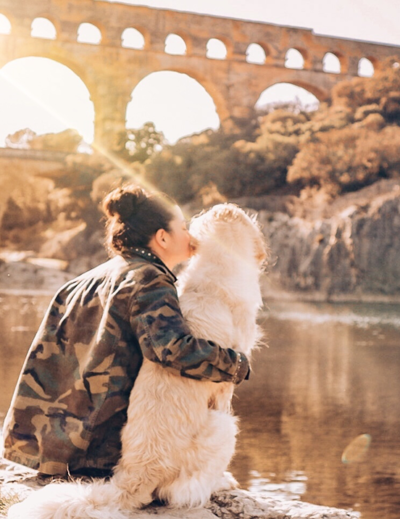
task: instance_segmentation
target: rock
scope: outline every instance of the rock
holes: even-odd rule
[[[239,489],[234,491],[229,492],[225,491],[215,494],[206,508],[213,512],[214,516],[223,519],[329,519],[355,519],[360,517],[360,513],[356,512],[321,506],[311,504],[298,501],[294,501],[268,497],[262,498],[255,493]]]
[[[47,201],[50,193],[54,186],[53,182],[47,179],[34,177],[31,174],[34,165],[30,160],[20,168],[16,167],[17,160],[7,157],[3,157],[0,149],[0,229],[4,230],[4,225],[10,226],[13,222],[13,218],[17,218],[19,224],[25,227],[39,217],[42,221],[46,219],[47,205]],[[4,237],[2,236],[3,243]]]
[[[260,215],[275,261],[269,272],[269,279],[265,283],[265,297],[279,297],[282,290],[287,297],[289,292],[299,299],[373,301],[400,301],[400,243],[397,238],[400,233],[400,180],[381,182],[381,192],[377,184],[347,198],[347,205],[343,199],[330,207],[331,214],[324,215],[322,211],[316,219],[316,212],[300,217],[291,217],[286,214],[274,214],[272,220],[270,213],[261,211]]]
[[[58,288],[74,277],[74,274],[65,271],[67,264],[65,262],[52,259],[29,257],[29,254],[20,253],[19,255],[9,255],[9,257],[2,256],[2,261],[0,261],[0,286],[2,291],[27,291],[36,290],[48,293],[55,293]]]
[[[134,512],[128,515],[134,519],[146,519],[157,516],[166,519],[300,519],[358,519],[361,515],[357,512],[315,505],[298,501],[280,499],[271,497],[263,498],[256,493],[238,489],[233,491],[223,491],[216,493],[205,507],[190,510],[184,509],[172,509],[162,506],[150,506],[145,509]],[[16,464],[0,459],[0,482],[3,495],[8,495],[22,500],[31,492],[39,489],[49,480],[38,477],[36,472]]]

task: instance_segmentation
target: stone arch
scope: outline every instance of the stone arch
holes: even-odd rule
[[[228,43],[225,38],[220,38],[213,37],[208,40],[206,46],[206,57],[210,59],[214,59],[225,60],[231,56],[232,52],[232,46],[229,41]]]
[[[99,45],[101,42],[103,37],[101,29],[96,24],[89,22],[82,22],[79,26],[77,32],[77,41],[81,43],[85,43]]]
[[[363,77],[372,77],[374,74],[377,67],[377,61],[372,58],[363,57],[359,60],[358,65],[358,76]]]
[[[10,34],[12,30],[12,24],[9,18],[9,17],[2,13],[0,13],[0,34]]]
[[[218,115],[221,122],[226,119],[229,119],[231,115],[231,111],[228,105],[226,92],[222,90],[220,84],[213,81],[208,77],[201,74],[197,69],[193,69],[186,67],[172,67],[167,69],[163,69],[160,71],[168,71],[175,72],[186,75],[198,82],[203,87],[213,100]]]
[[[341,73],[342,69],[342,64],[340,58],[338,54],[333,52],[327,52],[324,56],[322,62],[322,68],[324,72],[329,73],[333,73],[337,74]]]
[[[2,69],[8,65],[18,62],[25,59],[34,58],[38,58],[44,61],[51,62],[52,65],[56,64],[58,69],[54,75],[54,71],[50,71],[49,75],[58,76],[61,67],[68,73],[70,78],[74,77],[73,81],[78,81],[75,85],[80,90],[80,94],[87,96],[87,100],[93,106],[87,105],[86,106],[89,116],[94,118],[89,121],[92,126],[94,137],[95,121],[95,106],[89,89],[86,83],[82,78],[78,67],[71,66],[57,56],[51,56],[48,54],[42,53],[36,55],[33,53],[28,53],[30,54],[21,55],[9,61],[2,66]],[[75,111],[69,110],[66,116],[58,113],[51,105],[51,100],[49,103],[50,108],[48,112],[53,119],[57,119],[63,123],[66,127],[74,127],[68,123],[70,123],[69,115]],[[48,101],[49,97],[45,101],[41,101],[38,95],[38,106],[45,108]],[[57,83],[54,87],[53,92],[60,92]],[[22,91],[29,89],[24,82]],[[48,84],[44,76],[42,80],[44,85]],[[65,93],[69,91],[67,90],[61,93],[65,99]],[[42,78],[41,74],[35,76]],[[35,68],[39,66],[35,63]],[[16,86],[18,89],[18,84]]]
[[[121,37],[121,42],[122,46],[126,48],[130,48],[138,50],[143,50],[146,46],[146,39],[143,33],[136,28],[132,27],[128,27],[122,32]]]
[[[285,79],[274,81],[268,84],[260,94],[255,106],[259,108],[263,105],[271,103],[283,103],[290,102],[298,96],[302,103],[310,106],[327,98],[327,93],[321,91],[321,90],[310,84],[299,81],[298,80],[285,78]],[[298,87],[302,89],[301,95],[296,94],[292,87]],[[278,93],[278,89],[283,87],[284,92]],[[268,90],[271,95],[268,95]]]
[[[167,54],[178,55],[188,55],[188,46],[186,40],[182,35],[175,33],[171,33],[166,36],[165,42],[165,51]]]
[[[51,20],[46,16],[41,16],[34,19],[31,24],[31,35],[32,37],[48,39],[56,39],[58,32],[56,27],[52,20]],[[44,30],[46,34],[40,34]]]
[[[256,64],[261,64],[259,65],[265,64],[267,56],[267,52],[263,45],[256,43],[252,43],[247,47],[246,54],[246,62]]]
[[[185,76],[194,83],[196,83],[201,87],[208,98],[212,103],[213,110],[214,110],[219,121],[217,126],[211,126],[216,127],[223,123],[223,119],[228,118],[230,114],[226,103],[226,99],[221,91],[220,93],[217,87],[203,78],[196,72],[187,70],[186,68],[172,67],[174,68],[166,68],[145,74],[139,80],[132,90],[132,97],[127,106],[127,119],[130,119],[130,112],[133,113],[134,107],[133,99],[136,91],[138,94],[138,87],[143,89],[147,92],[150,90],[146,81],[152,77],[161,73],[168,72]],[[163,84],[165,89],[166,82],[163,78]],[[157,92],[158,96],[158,87],[156,87],[154,94]],[[187,119],[187,112],[185,112],[185,119]],[[202,131],[197,129],[192,132]],[[157,112],[157,106],[153,109]],[[141,124],[145,122],[143,117]],[[181,96],[180,98],[187,97],[185,96]],[[209,106],[211,107],[211,102]]]
[[[69,59],[66,55],[62,55],[50,47],[45,46],[48,48],[43,48],[39,51],[35,51],[33,48],[28,50],[25,49],[15,53],[11,59],[0,62],[0,68],[18,59],[31,57],[46,58],[65,66],[73,71],[85,85],[91,94],[95,94],[96,90],[96,82],[92,82],[89,75],[87,73],[87,67],[79,60]]]
[[[304,69],[306,61],[306,52],[301,49],[292,47],[288,49],[285,54],[285,68],[296,69],[300,69],[298,70]]]
[[[316,97],[319,101],[323,101],[329,98],[330,93],[330,89],[326,91],[312,84],[297,78],[288,78],[283,82],[302,88],[306,90]],[[277,80],[274,84],[278,84]]]
[[[0,68],[18,59],[33,57],[44,58],[54,61],[69,68],[85,85],[89,92],[91,100],[92,99],[94,103],[96,99],[97,83],[91,79],[87,72],[87,67],[81,61],[70,59],[65,55],[61,55],[50,47],[36,52],[33,50],[17,52],[12,59],[0,63]]]

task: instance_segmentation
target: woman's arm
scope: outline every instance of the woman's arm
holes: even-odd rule
[[[249,363],[245,355],[229,348],[225,349],[210,341],[193,337],[182,315],[176,290],[172,280],[155,269],[151,267],[144,269],[139,286],[132,299],[130,318],[131,326],[137,337],[142,351],[145,358],[161,364],[168,370],[172,370],[175,374],[197,379],[207,379],[215,382],[228,381],[238,384],[247,377],[249,370]]]

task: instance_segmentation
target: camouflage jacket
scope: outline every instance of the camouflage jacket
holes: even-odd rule
[[[194,338],[183,320],[174,283],[176,278],[161,261],[144,248],[133,254],[116,257],[69,282],[61,288],[52,301],[27,355],[4,425],[4,457],[47,474],[67,474],[89,469],[111,469],[117,463],[120,453],[120,431],[125,422],[129,396],[144,357],[158,363],[178,375],[198,379],[240,382],[248,373],[248,360],[231,349],[223,349],[211,341]]]

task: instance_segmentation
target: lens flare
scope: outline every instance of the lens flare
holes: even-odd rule
[[[341,460],[343,463],[347,464],[355,462],[360,461],[365,453],[368,449],[370,445],[371,441],[371,436],[368,434],[363,434],[358,436],[353,440],[348,445],[343,452]]]

